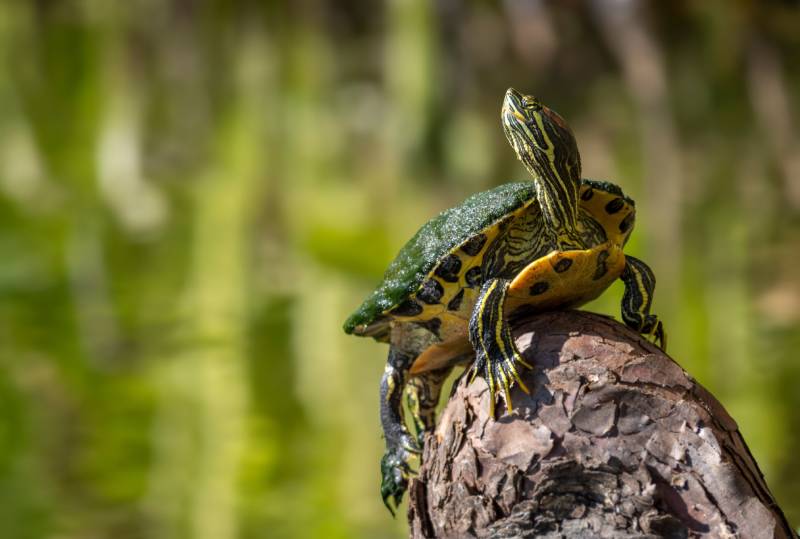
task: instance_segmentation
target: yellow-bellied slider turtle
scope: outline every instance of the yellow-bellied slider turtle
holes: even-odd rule
[[[479,373],[488,383],[493,415],[497,388],[501,388],[507,408],[511,409],[510,386],[516,383],[527,392],[518,374],[520,367],[530,368],[517,351],[506,317],[521,306],[541,311],[577,307],[599,296],[615,279],[622,278],[625,288],[622,304],[622,319],[635,330],[654,337],[663,348],[666,344],[662,323],[649,312],[655,284],[653,273],[642,261],[622,253],[634,224],[635,204],[614,184],[581,179],[580,159],[574,135],[561,117],[535,99],[509,88],[500,114],[506,137],[533,178],[533,182],[511,183],[471,196],[459,206],[446,210],[423,226],[402,249],[387,270],[383,282],[345,322],[345,332],[390,342],[389,355],[380,388],[380,415],[387,448],[381,464],[382,478],[381,493],[386,506],[398,505],[407,486],[410,454],[419,452],[419,444],[406,429],[401,396],[404,391],[419,435],[434,427],[434,411],[442,384],[453,365],[472,361],[472,377]]]

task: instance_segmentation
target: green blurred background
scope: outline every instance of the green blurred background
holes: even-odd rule
[[[227,1],[218,0],[2,0],[0,15],[0,534],[10,538],[161,538],[403,537],[404,517],[393,521],[380,503],[378,465],[382,451],[376,395],[387,347],[342,334],[341,322],[377,282],[395,252],[425,220],[474,192],[527,176],[502,136],[498,113],[507,86],[534,93],[568,119],[578,138],[587,177],[614,180],[638,201],[638,222],[629,251],[649,261],[659,278],[655,309],[667,323],[671,355],[718,397],[737,420],[772,489],[795,526],[800,522],[800,328],[800,9],[797,2],[702,0],[672,2],[511,0],[501,3],[459,0]],[[590,308],[618,316],[621,287],[615,286]]]

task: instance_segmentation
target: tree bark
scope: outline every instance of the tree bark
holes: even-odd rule
[[[702,537],[783,538],[796,537],[769,490],[736,425],[718,401],[664,353],[636,333],[608,318],[578,310],[525,317],[514,323],[517,346],[535,370],[520,374],[532,393],[528,395],[516,387],[512,392],[514,411],[508,415],[500,404],[496,421],[489,417],[488,387],[480,377],[470,385],[464,376],[456,385],[435,432],[426,437],[420,473],[410,486],[409,518],[411,537]]]

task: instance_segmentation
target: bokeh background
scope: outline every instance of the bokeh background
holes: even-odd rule
[[[343,334],[340,324],[376,283],[395,252],[424,221],[474,192],[527,176],[505,141],[498,121],[501,98],[508,85],[537,95],[567,119],[576,133],[587,177],[614,180],[638,201],[638,223],[628,251],[650,262],[659,279],[655,308],[667,324],[671,355],[718,397],[737,420],[774,493],[796,527],[800,521],[800,134],[800,9],[797,2],[708,0],[652,1],[300,0],[296,1],[150,0],[2,0],[0,7],[0,535],[10,538],[385,538],[405,535],[404,517],[393,521],[380,503],[378,464],[382,449],[377,412],[377,389],[387,347]],[[618,316],[621,289],[617,285],[589,308]]]

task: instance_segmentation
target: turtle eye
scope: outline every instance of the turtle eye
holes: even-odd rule
[[[539,101],[534,97],[525,95],[522,99],[522,106],[527,109],[536,110],[541,108]]]

